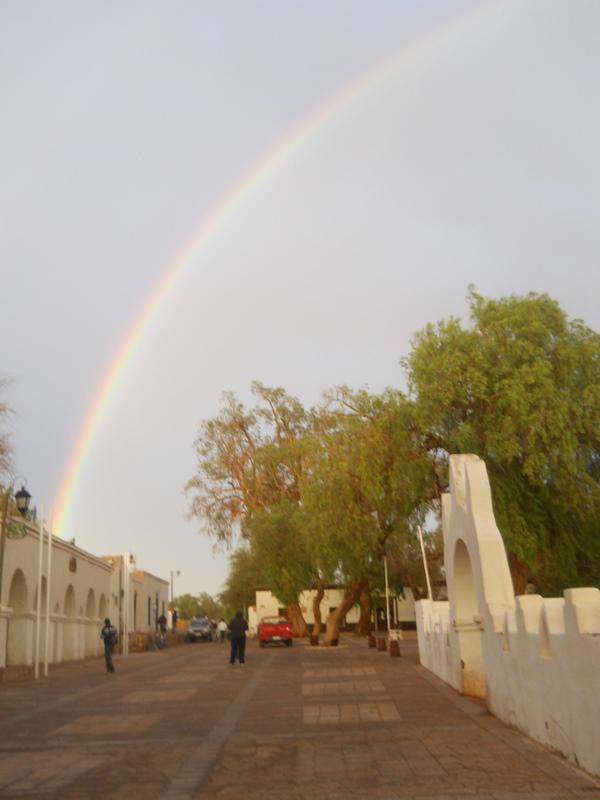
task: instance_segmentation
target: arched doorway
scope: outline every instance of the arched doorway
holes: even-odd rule
[[[12,609],[12,613],[8,620],[7,644],[6,665],[13,665],[32,664],[33,615],[30,611],[28,604],[28,592],[26,580],[23,571],[17,568],[12,577],[9,590],[8,606]]]
[[[98,653],[99,634],[97,630],[96,613],[96,602],[94,589],[90,588],[87,595],[85,612],[86,622],[86,637],[85,656],[92,656]]]
[[[73,586],[69,585],[66,590],[63,611],[65,618],[63,625],[64,630],[63,639],[63,660],[71,660],[78,657],[77,646],[77,632],[75,592]]]
[[[454,555],[455,628],[459,645],[459,655],[462,671],[462,693],[468,696],[485,698],[487,693],[482,644],[482,625],[475,581],[468,549],[462,539],[457,539]]]

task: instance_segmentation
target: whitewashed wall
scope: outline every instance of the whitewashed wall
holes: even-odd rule
[[[421,664],[466,695],[484,697],[491,712],[543,744],[557,750],[588,771],[600,776],[600,590],[593,588],[566,589],[563,598],[543,598],[537,595],[514,596],[505,549],[494,518],[488,477],[484,462],[472,455],[450,457],[450,494],[443,497],[444,549],[449,601],[445,602],[418,601],[417,606],[417,627]]]
[[[99,558],[57,537],[53,537],[50,584],[50,613],[48,659],[50,664],[100,655],[104,651],[100,633],[105,617],[110,617],[114,625],[123,631],[123,557]],[[37,591],[39,554],[39,528],[27,524],[24,539],[7,539],[0,606],[0,668],[19,665],[32,666],[35,660]],[[129,607],[128,628],[130,633],[155,631],[157,617],[168,608],[169,582],[135,568],[133,556],[129,570]],[[45,612],[46,608],[48,539],[45,533],[43,553],[40,640],[40,664],[45,660]]]
[[[110,567],[100,559],[61,539],[53,538],[50,588],[49,663],[98,655],[101,651],[100,631],[105,609],[108,603]],[[27,524],[25,537],[21,539],[7,539],[4,562],[2,593],[0,600],[0,667],[15,665],[33,665],[35,656],[35,642],[39,546],[39,530]],[[48,545],[46,535],[43,551],[40,640],[40,662],[44,659]]]

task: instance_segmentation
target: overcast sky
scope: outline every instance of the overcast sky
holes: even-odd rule
[[[212,555],[211,543],[186,518],[182,487],[195,469],[193,441],[201,421],[218,413],[221,392],[229,388],[248,401],[251,380],[282,386],[311,405],[332,385],[403,386],[399,360],[409,350],[410,336],[428,322],[465,313],[468,284],[487,296],[547,291],[571,314],[599,330],[600,5],[596,0],[465,2],[444,0],[169,2],[36,2],[3,0],[0,4],[0,161],[1,375],[12,380],[5,397],[15,412],[11,427],[17,465],[38,505],[52,506],[78,433],[106,368],[158,281],[221,200],[261,161],[321,111],[326,110],[223,218],[164,300],[118,385],[85,465],[66,533],[94,554],[134,551],[140,567],[168,578],[171,569],[181,569],[175,592],[218,592],[226,573],[226,555]]]

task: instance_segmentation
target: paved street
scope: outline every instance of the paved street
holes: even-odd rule
[[[117,674],[105,675],[100,660],[55,668],[51,678],[36,685],[31,681],[0,684],[0,796],[8,798],[153,798],[217,800],[340,800],[418,798],[494,798],[498,800],[584,798],[600,799],[600,785],[488,715],[482,704],[463,699],[417,665],[415,642],[405,643],[401,660],[368,648],[363,640],[346,637],[338,649],[318,649],[296,642],[293,648],[261,649],[249,642],[247,665],[229,667],[226,644],[198,644],[116,660]]]

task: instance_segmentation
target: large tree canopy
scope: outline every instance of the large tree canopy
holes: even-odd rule
[[[190,514],[201,519],[210,534],[219,542],[230,544],[238,531],[249,544],[255,558],[260,555],[265,584],[286,604],[296,635],[306,635],[307,629],[298,604],[298,594],[310,581],[308,566],[302,559],[299,537],[294,548],[292,538],[299,531],[296,520],[302,493],[302,480],[305,467],[305,439],[311,422],[300,402],[279,388],[269,388],[255,381],[251,387],[258,401],[255,408],[247,412],[232,394],[226,394],[220,415],[204,423],[197,440],[198,467],[196,475],[188,482],[186,489],[191,496]],[[291,556],[295,548],[295,557],[286,560],[284,554]]]
[[[319,409],[314,429],[317,443],[312,449],[313,459],[305,493],[305,506],[311,521],[315,546],[321,560],[347,588],[343,602],[328,620],[328,641],[336,638],[340,619],[381,574],[383,558],[392,539],[405,540],[410,537],[412,527],[425,512],[427,502],[435,498],[435,483],[431,457],[424,447],[414,421],[414,408],[400,392],[391,389],[380,395],[373,395],[364,390],[354,392],[346,388],[340,388],[326,395],[325,404]]]
[[[600,336],[578,320],[569,320],[556,302],[543,295],[487,300],[472,291],[470,295],[471,325],[464,328],[456,318],[427,327],[414,338],[412,352],[405,362],[421,425],[430,446],[442,454],[474,452],[485,459],[490,476],[496,513],[510,556],[517,591],[524,591],[529,576],[542,588],[550,591],[567,586],[600,580],[599,540],[597,523],[600,499]]]
[[[545,294],[489,300],[472,291],[469,295],[471,318],[468,326],[453,318],[427,327],[415,336],[405,365],[409,382],[409,396],[391,388],[380,394],[342,387],[326,393],[318,407],[308,410],[283,390],[252,384],[257,403],[250,411],[227,393],[219,416],[204,423],[197,438],[198,470],[186,487],[191,496],[191,511],[217,541],[231,544],[239,533],[246,545],[235,557],[253,564],[255,583],[266,586],[285,604],[297,631],[307,629],[297,600],[302,590],[313,586],[318,592],[314,608],[316,628],[320,629],[319,604],[326,583],[346,586],[344,600],[328,619],[327,642],[335,641],[342,617],[358,601],[363,619],[369,619],[369,590],[379,588],[384,553],[395,585],[410,586],[417,597],[424,591],[424,574],[414,528],[440,507],[437,501],[447,479],[448,454],[474,452],[486,460],[499,527],[505,539],[517,592],[523,592],[532,578],[542,592],[557,592],[570,585],[600,585],[600,344],[600,336],[577,320],[572,320]],[[425,538],[434,571],[441,575],[440,535]],[[232,581],[239,586],[237,563],[233,563]],[[240,598],[251,591],[246,582]]]

